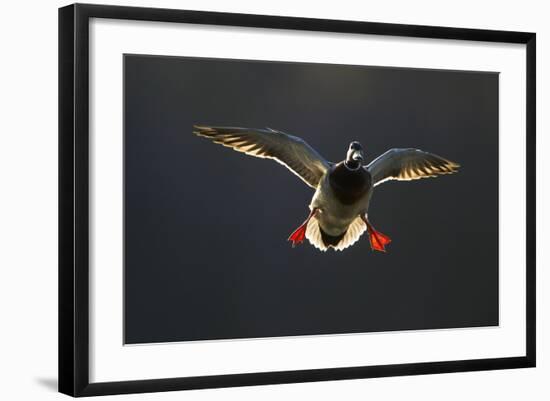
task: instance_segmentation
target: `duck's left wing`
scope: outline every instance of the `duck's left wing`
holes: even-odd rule
[[[437,155],[412,148],[397,149],[397,148],[389,150],[374,160],[365,167],[370,173],[372,177],[374,186],[378,185],[386,181],[391,180],[409,181],[423,178],[434,177],[445,174],[451,174],[457,172],[460,165]]]
[[[232,127],[215,127],[194,125],[194,134],[211,139],[215,143],[232,148],[237,151],[256,157],[272,159],[285,166],[311,187],[316,188],[321,178],[329,168],[329,163],[314,149],[301,138],[268,128],[264,129],[256,129]]]

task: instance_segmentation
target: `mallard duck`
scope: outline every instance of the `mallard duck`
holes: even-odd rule
[[[372,250],[384,252],[391,241],[390,237],[376,230],[370,222],[368,216],[369,203],[375,187],[389,180],[406,181],[455,173],[460,165],[435,154],[412,148],[397,148],[389,150],[366,165],[363,165],[364,153],[362,145],[356,140],[350,143],[344,160],[337,163],[329,162],[302,139],[270,128],[260,129],[195,125],[193,133],[217,143],[252,156],[274,160],[286,167],[306,184],[315,190],[309,208],[310,212],[306,219],[288,238],[293,247],[302,243],[306,237],[313,246],[322,251],[332,248],[341,251],[356,243],[362,234],[367,230]]]

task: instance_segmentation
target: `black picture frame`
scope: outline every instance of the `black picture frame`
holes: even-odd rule
[[[72,396],[87,396],[270,384],[379,377],[534,367],[536,363],[535,270],[536,223],[535,206],[536,54],[536,37],[533,33],[347,21],[195,11],[79,4],[59,8],[59,391]],[[527,163],[526,169],[527,201],[526,228],[526,355],[518,357],[465,360],[373,366],[270,372],[93,383],[89,379],[89,249],[89,185],[88,98],[89,24],[90,18],[156,21],[214,25],[396,36],[526,44],[526,141]]]

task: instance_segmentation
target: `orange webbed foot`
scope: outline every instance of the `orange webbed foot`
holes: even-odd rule
[[[376,230],[370,223],[366,216],[361,216],[367,227],[371,249],[375,251],[386,252],[385,246],[389,244],[391,241],[390,237]]]
[[[289,237],[288,240],[292,242],[292,247],[294,247],[304,241],[307,227],[307,223],[306,223],[297,228]]]
[[[383,252],[386,252],[385,246],[389,244],[391,240],[388,236],[380,232],[373,230],[374,231],[369,230],[369,238],[372,250]]]
[[[296,229],[288,238],[289,239],[287,240],[292,242],[292,247],[294,247],[304,241],[308,224],[311,218],[313,218],[317,213],[317,209],[313,209],[310,213],[307,219],[303,222],[301,226]]]

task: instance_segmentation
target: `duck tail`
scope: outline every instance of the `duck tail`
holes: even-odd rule
[[[360,217],[354,219],[346,231],[340,235],[334,236],[329,235],[323,231],[320,227],[317,219],[312,219],[309,223],[306,232],[306,237],[313,246],[322,251],[326,251],[327,249],[332,248],[335,250],[341,251],[347,248],[357,242],[362,234],[366,231],[366,225]]]
[[[336,247],[344,237],[347,232],[347,231],[337,236],[333,236],[326,233],[321,229],[320,228],[320,232],[323,243],[328,247],[333,246],[331,247]]]

